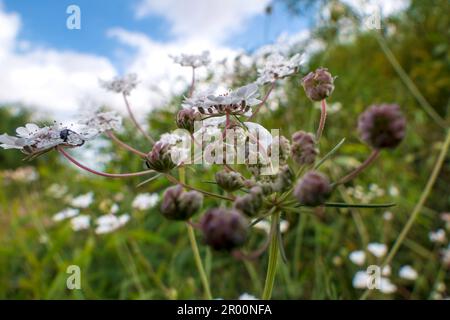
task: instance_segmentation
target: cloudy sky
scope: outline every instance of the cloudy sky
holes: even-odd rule
[[[270,0],[164,0],[94,0],[0,0],[0,63],[2,70],[0,81],[0,103],[21,103],[60,118],[77,112],[79,108],[92,108],[104,103],[120,108],[121,104],[120,98],[99,88],[98,81],[129,72],[137,72],[143,83],[132,97],[135,107],[140,110],[148,110],[163,100],[161,93],[166,94],[178,90],[184,86],[190,77],[190,72],[174,64],[168,54],[199,53],[207,48],[217,60],[243,50],[251,51],[266,43],[272,42],[282,34],[296,34],[307,28],[307,22],[303,19],[290,16],[282,6],[276,6],[273,15],[269,18],[263,13]],[[69,30],[66,26],[67,15],[66,10],[70,4],[77,4],[81,10],[81,30]],[[160,90],[148,90],[154,85]]]

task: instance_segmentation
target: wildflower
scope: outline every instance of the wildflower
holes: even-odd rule
[[[71,201],[71,206],[79,208],[86,208],[90,206],[93,202],[94,200],[94,196],[93,192],[89,192],[89,193],[82,195],[79,196],[75,198]]]
[[[310,133],[302,131],[298,131],[292,135],[291,155],[294,161],[300,165],[308,165],[313,164],[319,151],[316,147],[316,143],[314,135]]]
[[[226,191],[230,192],[238,190],[243,187],[244,183],[244,179],[240,173],[234,172],[230,172],[223,170],[216,172],[215,177],[215,179],[217,183],[220,187]]]
[[[350,253],[349,258],[353,263],[359,266],[363,265],[365,261],[366,257],[365,252],[360,250],[361,251],[354,251]]]
[[[100,216],[96,221],[97,227],[95,230],[96,235],[97,234],[103,234],[110,233],[120,228],[126,224],[129,221],[130,217],[128,214],[124,214],[120,216],[112,215],[113,214],[108,214],[106,215]]]
[[[67,208],[55,214],[52,219],[54,220],[52,221],[58,222],[63,221],[63,220],[77,216],[79,213],[79,209]]]
[[[90,225],[90,216],[86,215],[80,215],[71,219],[71,226],[74,231],[79,231],[88,229]]]
[[[264,231],[266,234],[270,234],[271,226],[270,222],[266,220],[259,220],[255,225],[254,223],[253,228]],[[281,220],[280,223],[280,232],[283,233],[287,232],[289,228],[289,221],[285,220]]]
[[[202,207],[203,201],[203,195],[196,191],[190,191],[186,192],[181,185],[177,185],[167,189],[164,194],[160,210],[164,217],[171,220],[187,220],[193,216]]]
[[[413,281],[417,279],[418,275],[417,271],[414,269],[409,265],[404,265],[406,266],[402,266],[399,271],[399,277],[407,280],[411,280]]]
[[[252,107],[262,102],[256,98],[259,96],[258,87],[256,84],[252,83],[221,95],[210,94],[206,96],[202,95],[198,95],[184,100],[183,105],[184,108],[192,108],[202,114],[213,115],[223,115],[227,114],[236,115],[241,115],[248,114]]]
[[[382,275],[388,277],[386,276],[390,276],[392,271],[391,267],[390,265],[386,265],[382,270]]]
[[[353,278],[352,283],[353,287],[357,289],[366,289],[370,280],[370,278],[366,271],[360,271],[356,272]]]
[[[332,189],[330,185],[329,179],[324,175],[318,172],[314,171],[310,171],[304,175],[304,176],[298,183],[294,191],[294,195],[301,204],[308,206],[318,206],[324,204],[331,194]]]
[[[400,194],[398,187],[394,185],[391,185],[389,188],[388,192],[392,197],[396,197],[399,196],[399,192]]]
[[[117,93],[121,93],[125,95],[130,95],[131,91],[136,88],[139,82],[136,74],[132,73],[133,74],[128,74],[122,77],[117,77],[110,81],[106,81],[100,80],[100,84],[104,89]]]
[[[401,111],[399,106],[394,104],[383,104],[381,105],[374,105],[359,116],[358,123],[358,129],[361,139],[375,149],[388,148],[394,148],[404,139],[406,128],[406,120]]]
[[[83,119],[79,120],[79,124],[86,126],[88,129],[93,131],[93,134],[98,134],[109,131],[118,130],[122,127],[122,117],[115,112],[98,112],[91,114],[86,115]]]
[[[278,173],[275,177],[274,180],[271,185],[273,193],[274,192],[283,192],[288,190],[294,181],[295,177],[295,175],[288,165],[284,165],[284,166],[280,168]]]
[[[191,133],[195,132],[194,131],[195,125],[195,121],[197,121],[201,120],[201,114],[194,109],[182,109],[177,113],[176,122],[178,128],[187,130]]]
[[[382,293],[389,294],[395,293],[397,290],[397,286],[391,282],[388,278],[382,277],[381,276],[380,283],[380,287],[379,289]]]
[[[159,198],[158,194],[154,193],[152,194],[148,193],[144,193],[136,196],[133,201],[132,204],[133,209],[144,211],[154,207],[158,203],[159,199]]]
[[[393,215],[392,212],[388,211],[385,211],[383,214],[383,219],[386,221],[391,221],[393,219]]]
[[[258,78],[256,82],[261,85],[274,82],[278,79],[281,79],[292,75],[298,72],[300,66],[302,62],[302,58],[300,54],[296,54],[290,58],[287,58],[282,55],[278,53],[271,53],[266,60],[264,67],[258,69]]]
[[[367,249],[370,253],[372,253],[375,257],[380,258],[386,255],[387,251],[387,247],[385,244],[379,243],[369,243]]]
[[[160,172],[167,172],[176,167],[176,163],[173,162],[171,153],[170,148],[171,150],[172,145],[159,141],[153,147],[151,152],[147,156],[146,165],[147,163],[148,168]]]
[[[314,101],[320,101],[330,96],[334,89],[334,77],[330,74],[326,68],[320,68],[312,72],[311,72],[302,79],[302,84],[308,98]]]
[[[207,211],[200,221],[201,228],[203,232],[205,243],[209,245],[216,250],[223,250],[227,251],[243,245],[247,238],[248,228],[248,223],[244,216],[237,211],[232,209],[218,208],[214,208]]]
[[[446,235],[445,230],[441,229],[438,229],[438,230],[430,232],[429,234],[429,238],[431,242],[440,243],[445,243],[447,239],[446,240]]]
[[[253,295],[246,293],[244,293],[239,296],[239,300],[259,300],[254,296]]]
[[[10,136],[6,134],[0,135],[0,147],[7,149],[18,149],[29,156],[38,155],[50,150],[56,146],[73,147],[78,147],[83,145],[88,138],[86,133],[77,133],[65,127],[55,124],[52,126],[40,127],[35,124],[28,123],[23,127],[16,128],[17,137]]]
[[[50,185],[46,191],[46,193],[52,197],[57,198],[57,199],[61,198],[67,193],[68,189],[69,188],[65,185],[62,185],[54,183]]]
[[[210,52],[208,51],[203,51],[202,54],[198,55],[188,54],[182,54],[178,56],[170,56],[176,64],[177,63],[181,65],[181,66],[185,66],[189,67],[196,68],[209,65],[211,63]]]
[[[263,189],[259,186],[255,186],[251,188],[249,193],[243,196],[237,197],[233,204],[234,208],[238,210],[247,216],[255,216],[259,211],[262,207],[263,203]]]

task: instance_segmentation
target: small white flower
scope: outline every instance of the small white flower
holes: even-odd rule
[[[53,221],[57,222],[70,218],[77,216],[79,213],[79,209],[67,208],[55,214],[52,219],[53,219]]]
[[[130,95],[131,91],[136,88],[139,82],[138,79],[137,75],[133,73],[126,75],[122,77],[117,77],[110,81],[106,81],[100,80],[100,84],[104,89],[117,93],[121,93],[125,95]]]
[[[114,214],[118,213],[120,209],[118,204],[116,203],[115,203],[111,206],[110,210],[110,214]]]
[[[393,219],[393,215],[392,212],[388,211],[385,211],[383,214],[383,219],[386,221],[391,221]]]
[[[154,193],[153,194],[147,193],[143,194],[140,194],[136,196],[132,203],[132,207],[137,210],[144,211],[154,207],[158,203],[159,199],[159,198],[158,194]]]
[[[239,296],[239,300],[260,300],[258,299],[254,296],[250,294],[246,293],[244,293]]]
[[[395,197],[399,196],[399,192],[400,194],[398,187],[394,185],[393,185],[389,187],[389,191],[388,191],[390,196]]]
[[[53,197],[58,199],[63,197],[67,192],[68,191],[68,187],[67,186],[54,183],[55,184],[50,185],[48,189],[46,191],[47,194]]]
[[[414,269],[409,265],[404,265],[406,266],[402,266],[399,271],[399,277],[408,280],[412,280],[412,281],[417,279],[418,275],[417,271]]]
[[[258,75],[257,83],[261,85],[274,82],[278,79],[281,79],[294,74],[298,72],[298,70],[302,62],[302,58],[300,54],[296,54],[290,58],[287,58],[282,55],[278,53],[274,53],[269,55],[264,66],[264,67],[258,69]]]
[[[71,219],[71,226],[74,231],[79,231],[88,229],[90,225],[90,216],[86,215],[80,215]]]
[[[71,201],[71,205],[78,208],[86,208],[90,206],[94,200],[94,196],[93,192],[89,192],[89,193],[82,195],[79,196],[75,198]]]
[[[182,54],[178,56],[170,56],[173,60],[174,62],[179,64],[182,66],[186,66],[196,68],[203,66],[206,66],[210,64],[211,60],[209,51],[203,51],[202,54],[198,55],[190,54]]]
[[[124,214],[120,216],[116,216],[111,214],[107,214],[107,215],[100,216],[96,221],[97,227],[95,231],[96,234],[103,234],[110,233],[118,229],[123,226],[129,221],[130,217],[128,214]]]
[[[380,287],[379,289],[382,293],[389,294],[393,293],[397,291],[397,289],[396,285],[391,282],[390,279],[383,277],[380,280]]]
[[[366,271],[359,271],[357,272],[356,272],[353,278],[352,283],[353,287],[357,289],[364,289],[368,288],[368,284],[371,279],[369,275],[368,275]]]
[[[363,265],[365,261],[366,257],[366,255],[364,251],[360,250],[358,251],[354,251],[350,253],[349,258],[353,263],[359,266]]]
[[[262,220],[253,225],[253,227],[256,229],[261,230],[268,234],[270,234],[271,226],[270,222],[266,220]],[[287,231],[289,228],[289,222],[285,220],[281,220],[280,223],[280,232],[283,233],[287,232]]]
[[[78,123],[86,127],[90,132],[92,136],[105,132],[115,130],[119,130],[122,126],[122,117],[115,112],[111,111],[112,112],[98,112],[91,114],[89,114],[82,118]]]
[[[379,243],[370,243],[367,248],[367,250],[373,254],[376,257],[380,258],[386,255],[387,251],[387,247],[385,244]]]
[[[391,267],[392,266],[389,265],[385,266],[382,270],[382,275],[387,277],[391,275],[392,269],[391,271]]]
[[[446,242],[446,235],[445,230],[441,229],[439,229],[435,231],[431,231],[429,234],[429,238],[431,242],[439,243],[441,244]]]

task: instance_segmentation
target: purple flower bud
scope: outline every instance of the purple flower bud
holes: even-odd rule
[[[256,186],[251,188],[249,193],[241,197],[237,197],[234,203],[234,208],[240,211],[247,216],[251,217],[256,215],[262,207],[263,203],[263,190],[260,186]]]
[[[302,83],[305,91],[308,98],[314,101],[320,101],[330,96],[334,89],[334,77],[330,74],[326,68],[319,68],[315,71],[311,72],[302,79]]]
[[[317,155],[318,155],[319,151],[316,146],[315,138],[313,134],[302,131],[295,132],[292,137],[291,154],[294,161],[300,165],[309,165],[314,163]]]
[[[285,164],[290,155],[291,147],[290,141],[285,137],[280,135],[278,141],[275,142],[269,146],[268,151],[268,156],[271,157],[272,155],[273,149],[276,148],[278,149],[279,161],[281,164]]]
[[[230,172],[223,170],[222,171],[218,171],[215,175],[215,179],[218,185],[223,189],[230,192],[235,191],[243,187],[244,183],[244,179],[243,179],[242,175],[236,172]]]
[[[324,175],[318,172],[314,171],[308,171],[298,183],[294,191],[294,195],[298,200],[302,204],[308,206],[318,206],[324,204],[331,194],[332,189],[328,178]]]
[[[247,238],[248,228],[248,222],[246,218],[236,210],[221,208],[214,208],[209,210],[208,210],[202,218],[200,223],[204,236],[205,243],[207,244],[216,250],[223,250],[228,251],[234,248],[242,246],[245,242]]]
[[[181,185],[177,185],[167,189],[164,194],[160,210],[164,217],[171,220],[187,220],[193,216],[202,206],[203,202],[203,195],[196,191],[192,191],[186,192]]]
[[[173,162],[170,150],[171,145],[161,142],[157,142],[153,147],[151,152],[147,155],[147,159],[146,163],[148,168],[160,172],[167,172],[174,168],[177,165]]]
[[[195,110],[193,109],[182,109],[177,113],[176,122],[178,128],[184,129],[192,133],[194,132],[194,128],[195,122],[201,120],[201,114]]]
[[[358,129],[361,139],[375,149],[390,148],[394,148],[404,139],[406,128],[406,120],[401,111],[399,106],[395,104],[383,104],[381,105],[374,105],[368,108],[365,112],[360,115],[358,122]]]
[[[272,184],[272,188],[274,192],[284,192],[288,190],[289,188],[293,183],[295,176],[295,175],[287,164],[286,166],[281,167]]]

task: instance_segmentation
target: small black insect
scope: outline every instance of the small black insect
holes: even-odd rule
[[[74,133],[74,132],[68,129],[64,129],[60,131],[60,138],[65,142],[69,141],[68,140],[69,135],[73,133]]]

